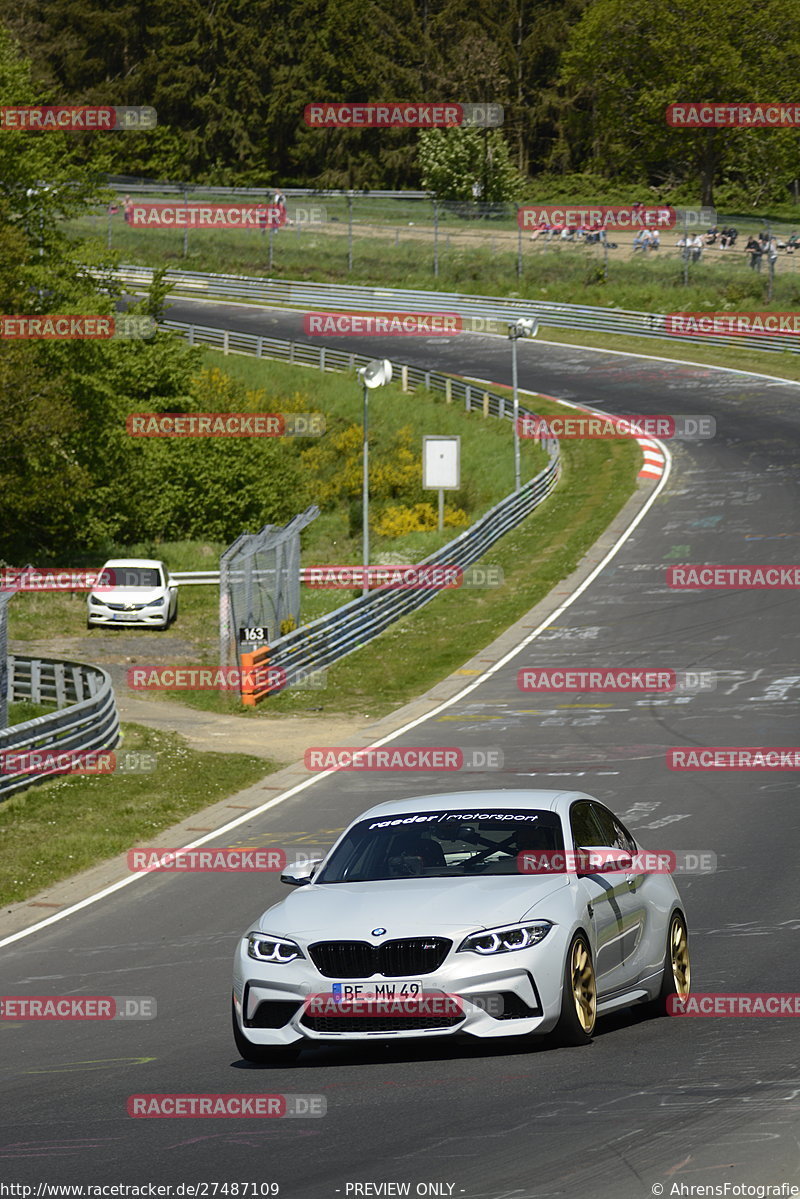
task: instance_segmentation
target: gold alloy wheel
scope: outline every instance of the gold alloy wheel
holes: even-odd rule
[[[674,915],[670,926],[669,947],[670,958],[676,995],[684,997],[688,996],[690,991],[691,973],[688,946],[688,939],[686,927],[680,916]]]
[[[596,988],[594,972],[588,947],[582,939],[577,939],[573,945],[571,955],[570,969],[574,1002],[579,1021],[584,1032],[589,1036],[593,1031],[596,1019]]]

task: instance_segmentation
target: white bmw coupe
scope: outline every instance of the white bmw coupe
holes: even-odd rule
[[[630,1005],[647,1005],[651,1014],[667,1014],[670,996],[688,996],[690,981],[687,924],[680,897],[661,855],[648,855],[612,812],[588,793],[542,790],[490,790],[418,797],[375,805],[350,825],[321,862],[281,875],[295,892],[263,913],[237,945],[233,984],[233,1030],[237,1050],[244,1060],[265,1064],[292,1061],[307,1043],[467,1035],[484,1038],[550,1034],[555,1044],[588,1044],[598,1017]]]

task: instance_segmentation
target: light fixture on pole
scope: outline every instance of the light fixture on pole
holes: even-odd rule
[[[517,340],[522,337],[534,337],[538,331],[538,320],[534,317],[524,317],[508,323],[508,336],[512,343],[512,376],[515,478],[515,492],[519,491],[521,486],[520,477],[519,415],[517,361]]]
[[[369,557],[369,468],[368,445],[368,390],[388,384],[392,378],[392,363],[386,359],[373,359],[357,372],[362,383],[363,397],[363,441],[362,508],[362,560],[364,571],[362,594],[367,594],[369,587],[368,577]]]

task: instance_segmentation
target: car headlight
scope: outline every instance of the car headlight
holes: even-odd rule
[[[103,606],[104,601],[97,597],[93,594],[90,594],[89,599],[90,605]]]
[[[298,958],[304,957],[302,950],[294,941],[264,933],[256,932],[247,933],[247,955],[258,961],[276,964],[286,964]]]
[[[163,606],[165,602],[165,598],[166,597],[162,596],[148,602],[146,606],[149,607],[156,607]]]
[[[514,951],[528,948],[543,940],[553,926],[551,922],[544,920],[539,920],[523,925],[509,926],[491,930],[476,932],[466,937],[459,947],[458,952],[473,952],[483,956]]]

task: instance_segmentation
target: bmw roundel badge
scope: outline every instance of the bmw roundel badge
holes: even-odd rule
[[[372,930],[371,935],[376,936],[384,935],[387,930],[381,927],[379,927]]]

